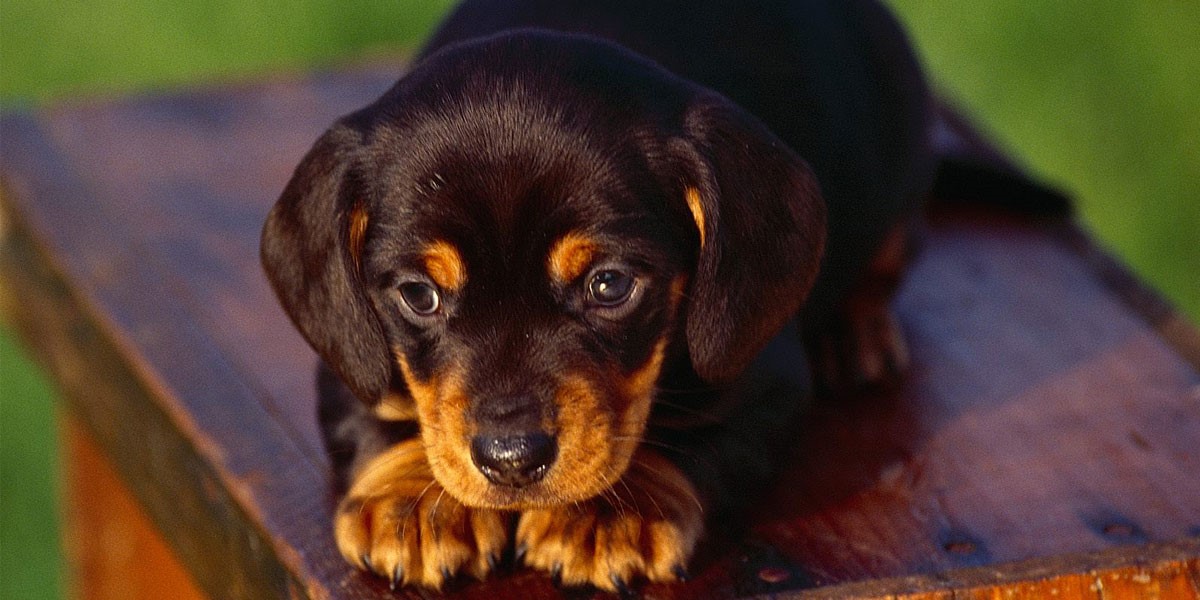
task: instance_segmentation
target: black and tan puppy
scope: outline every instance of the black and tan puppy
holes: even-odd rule
[[[469,1],[449,17],[413,70],[375,103],[342,119],[315,142],[271,213],[262,238],[265,268],[286,310],[323,360],[321,419],[345,492],[334,523],[336,542],[348,561],[399,583],[438,587],[459,572],[485,577],[505,550],[567,582],[620,591],[639,577],[662,582],[682,578],[708,518],[742,502],[772,475],[795,411],[811,390],[797,323],[864,379],[879,378],[900,352],[880,300],[861,293],[898,272],[898,230],[930,176],[927,93],[902,32],[879,4],[866,0],[638,1]],[[847,338],[829,342],[823,331],[845,331]]]

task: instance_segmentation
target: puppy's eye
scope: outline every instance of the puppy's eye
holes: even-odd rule
[[[629,299],[636,287],[636,281],[634,277],[627,273],[621,271],[608,269],[596,272],[590,279],[588,287],[589,298],[593,304],[602,307],[615,307],[621,305]]]
[[[437,312],[441,305],[439,293],[433,286],[422,282],[407,282],[399,285],[399,292],[402,299],[409,309],[421,316],[428,316]]]

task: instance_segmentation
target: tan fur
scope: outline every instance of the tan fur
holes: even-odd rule
[[[666,344],[665,338],[658,342],[646,363],[630,374],[613,374],[610,379],[617,382],[616,389],[607,393],[596,387],[591,378],[576,374],[565,375],[559,383],[555,403],[558,408],[555,433],[559,444],[559,457],[542,482],[521,491],[498,490],[475,468],[470,453],[469,440],[475,432],[465,416],[469,401],[462,390],[462,376],[453,367],[427,381],[416,378],[402,352],[395,351],[398,366],[415,402],[424,445],[433,474],[446,490],[465,505],[510,510],[544,506],[586,500],[604,491],[624,472],[641,439],[653,400],[655,384],[662,366]]]
[[[465,505],[481,507],[491,505],[486,496],[489,483],[472,465],[469,447],[471,432],[465,419],[468,400],[462,390],[462,378],[454,367],[449,367],[440,375],[424,381],[415,376],[403,354],[396,350],[397,361],[404,379],[413,397],[419,418],[421,437],[432,472],[443,487]]]
[[[573,281],[584,273],[591,264],[596,251],[596,242],[586,234],[578,232],[571,232],[561,237],[552,247],[548,255],[547,262],[548,271],[554,280],[564,283]]]
[[[455,246],[446,241],[438,240],[429,244],[422,254],[426,271],[430,278],[443,290],[455,291],[463,288],[467,280],[467,269],[461,255]]]
[[[376,417],[382,420],[389,421],[411,421],[416,419],[417,415],[414,408],[407,398],[402,397],[394,392],[388,392],[374,408],[373,411]]]
[[[338,508],[334,523],[335,537],[339,550],[345,559],[401,583],[440,588],[445,582],[445,575],[464,571],[478,578],[486,576],[491,566],[501,554],[509,537],[505,516],[495,511],[465,507],[446,493],[433,477],[419,441],[411,440],[396,445],[371,461],[356,474],[353,484]]]
[[[566,376],[559,384],[555,402],[558,409],[556,434],[559,446],[558,458],[542,483],[557,502],[585,499],[600,492],[614,477],[613,468],[624,468],[612,455],[614,447],[612,439],[615,434],[612,416],[602,394],[588,378],[576,374]]]
[[[547,487],[552,488],[560,503],[584,500],[599,494],[612,485],[626,469],[641,440],[653,401],[654,387],[661,369],[666,343],[665,339],[658,342],[646,363],[631,374],[614,376],[613,380],[619,382],[615,405],[609,405],[588,378],[577,376],[567,378],[560,386],[556,403],[559,408],[559,458],[545,481]]]
[[[699,236],[700,247],[703,248],[706,242],[706,223],[704,214],[702,209],[700,192],[694,187],[688,187],[685,191],[685,200],[696,224]]]
[[[665,353],[666,337],[658,342],[647,361],[633,372],[615,377],[621,402],[611,408],[617,421],[594,417],[594,391],[584,378],[577,378],[560,387],[561,456],[559,472],[575,474],[569,489],[557,491],[563,498],[559,505],[523,511],[518,527],[517,544],[527,550],[525,561],[530,566],[559,573],[565,584],[589,584],[615,592],[614,577],[626,582],[643,572],[653,581],[674,581],[690,557],[702,531],[703,516],[695,490],[685,476],[667,460],[640,447]],[[567,427],[579,427],[577,434],[567,431]]]
[[[529,548],[526,563],[550,571],[561,565],[563,581],[614,590],[613,576],[628,581],[641,572],[654,581],[674,581],[689,558],[701,531],[702,517],[695,490],[683,475],[665,459],[640,447],[668,342],[660,338],[645,363],[630,373],[611,373],[598,382],[595,374],[564,374],[556,396],[559,457],[542,482],[516,492],[491,485],[473,465],[468,447],[473,430],[466,416],[468,403],[457,366],[449,365],[428,380],[416,376],[402,352],[394,351],[399,369],[414,400],[421,427],[421,441],[402,443],[383,457],[407,453],[400,467],[377,468],[376,464],[393,460],[381,457],[367,466],[355,482],[336,523],[340,547],[349,560],[368,545],[372,569],[389,576],[388,567],[402,566],[405,580],[440,587],[442,566],[485,574],[490,548],[503,546],[494,538],[508,534],[493,516],[497,510],[523,510],[517,542]],[[435,508],[427,498],[435,493],[442,508]],[[407,480],[401,468],[415,473],[416,481]],[[373,522],[394,532],[380,535]],[[672,285],[676,288],[683,289],[682,278]],[[406,526],[416,531],[415,537],[403,530]]]
[[[356,272],[360,269],[361,258],[366,231],[369,221],[369,216],[363,203],[358,201],[352,208],[348,218],[348,229],[347,233],[348,249]]]
[[[704,516],[696,491],[686,476],[667,460],[653,451],[642,449],[637,452],[625,475],[604,494],[586,502],[524,512],[520,517],[515,542],[525,549],[525,565],[559,573],[564,584],[572,585],[589,584],[608,591],[618,591],[613,577],[629,583],[640,572],[653,582],[674,582],[690,558],[702,533]]]
[[[654,387],[660,373],[664,357],[667,339],[663,338],[657,342],[647,361],[640,367],[624,378],[624,392],[627,398],[640,405],[637,408],[639,412],[639,423],[644,424],[654,395]]]

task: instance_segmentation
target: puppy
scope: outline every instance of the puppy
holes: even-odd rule
[[[392,582],[438,588],[460,573],[484,578],[506,552],[564,582],[623,592],[639,577],[658,582],[682,580],[707,522],[747,501],[770,478],[786,448],[789,424],[812,389],[798,327],[818,345],[818,361],[861,381],[877,380],[902,365],[902,351],[884,306],[902,264],[905,221],[930,180],[929,102],[916,62],[898,26],[874,0],[640,2],[631,0],[469,0],[448,18],[411,71],[375,103],[338,121],[308,152],[267,219],[261,244],[264,267],[285,310],[322,359],[320,419],[344,493],[333,523],[337,545],[347,560]]]

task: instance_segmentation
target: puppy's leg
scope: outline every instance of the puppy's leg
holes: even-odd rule
[[[833,310],[831,318],[806,332],[806,338],[818,383],[831,392],[846,393],[868,388],[885,388],[895,383],[908,366],[908,350],[898,323],[889,305],[901,282],[905,269],[915,255],[919,239],[918,224],[906,220],[895,226],[884,239],[862,276]]]
[[[653,410],[645,439],[624,475],[603,494],[586,502],[522,513],[515,539],[526,564],[557,574],[564,584],[591,584],[605,590],[621,592],[640,575],[655,583],[685,580],[690,560],[706,527],[716,527],[723,534],[735,533],[742,523],[743,507],[757,497],[788,456],[797,416],[811,393],[803,351],[792,329],[772,340],[765,352],[752,364],[745,378],[717,393],[698,380],[670,377],[676,389],[663,390]]]
[[[480,579],[494,568],[509,539],[507,516],[496,511],[463,507],[436,483],[412,422],[381,422],[325,368],[319,375],[320,419],[326,444],[342,487],[347,489],[334,514],[334,533],[339,551],[349,563],[388,578],[393,588],[403,583],[438,588],[455,575],[463,571]]]
[[[395,445],[368,462],[354,477],[349,490],[337,509],[334,526],[338,548],[346,560],[367,570],[388,577],[393,587],[403,583],[439,588],[461,570],[481,579],[494,568],[508,540],[506,519],[499,511],[464,507],[436,483],[425,457],[424,449],[418,440],[408,440]]]
[[[587,584],[613,592],[626,592],[634,578],[642,575],[654,582],[676,581],[686,577],[686,566],[703,531],[704,509],[701,499],[691,482],[675,465],[654,451],[640,449],[635,455],[627,472],[604,493],[588,501],[556,507],[526,511],[521,515],[516,535],[517,551],[527,565],[548,571],[567,586]]]

